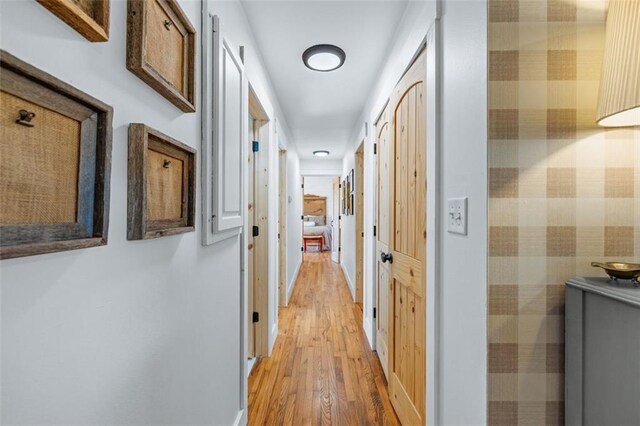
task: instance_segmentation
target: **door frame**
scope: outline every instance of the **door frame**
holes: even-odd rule
[[[309,174],[300,174],[301,184],[301,207],[300,211],[301,215],[301,240],[300,240],[302,256],[302,261],[304,261],[305,252],[304,247],[304,199],[306,191],[305,184],[305,177],[311,178],[312,177],[316,177],[331,178],[331,184],[333,189],[335,179],[337,179],[339,187],[339,191],[341,190],[340,175],[311,173]],[[341,266],[341,220],[342,216],[341,209],[342,205],[338,204],[338,210],[339,214],[338,217],[332,220],[337,220],[338,236],[337,242],[338,244],[338,260],[337,264]],[[332,203],[335,205],[335,195],[332,189]],[[338,193],[338,201],[340,201],[340,193]],[[336,236],[332,234],[332,239],[336,239]],[[332,251],[330,249],[329,254],[331,255]],[[331,214],[333,214],[332,210]]]
[[[426,88],[427,98],[426,102],[427,172],[427,206],[431,206],[427,211],[427,234],[433,237],[427,239],[427,246],[426,257],[428,266],[426,276],[427,281],[426,344],[427,348],[426,355],[427,364],[426,369],[426,398],[427,424],[439,424],[439,415],[438,404],[440,388],[439,365],[440,343],[439,339],[440,321],[440,281],[439,252],[442,246],[440,239],[440,226],[447,221],[440,219],[441,204],[440,183],[440,123],[441,87],[440,83],[441,63],[440,21],[437,17],[431,24],[425,38],[426,46]]]
[[[354,199],[355,207],[355,247],[356,251],[355,256],[356,269],[355,274],[355,303],[363,305],[364,297],[364,264],[365,260],[364,253],[364,176],[365,148],[365,142],[364,138],[354,153],[354,173],[355,185],[354,189],[355,195]]]
[[[441,248],[440,229],[441,223],[446,223],[438,216],[441,209],[440,172],[440,123],[441,93],[440,86],[441,62],[440,19],[436,18],[429,23],[425,37],[416,50],[398,80],[400,80],[426,46],[426,98],[427,188],[427,233],[432,237],[427,239],[427,249],[426,260],[428,267],[425,274],[427,295],[426,312],[426,398],[427,425],[439,424],[439,412],[440,382],[439,371],[440,339],[439,335],[440,325],[440,307],[441,303],[439,279],[440,275],[439,252]],[[377,257],[375,239],[365,255],[372,258],[368,275],[374,279],[369,287],[373,294],[373,308],[378,309],[377,294],[375,290],[377,276],[376,261]],[[373,207],[377,210],[377,169],[378,155],[374,154],[372,163],[373,194]],[[374,129],[382,116],[389,101],[388,97],[378,110],[372,121]],[[376,347],[376,338],[377,318],[373,318],[372,328],[370,334],[372,348]],[[376,132],[369,132],[370,146],[376,143]],[[376,215],[374,213],[373,224],[378,227]]]
[[[279,222],[278,229],[278,252],[279,256],[278,277],[278,306],[286,307],[288,303],[287,298],[287,273],[286,269],[287,261],[287,251],[286,247],[287,235],[286,229],[287,215],[287,203],[288,199],[287,194],[287,153],[286,149],[279,148],[279,181],[278,185],[279,209],[278,218]]]
[[[247,174],[253,173],[253,179],[248,177],[247,182],[254,182],[253,200],[247,199],[247,216],[245,233],[247,237],[245,249],[248,251],[249,244],[253,244],[253,257],[247,256],[248,260],[253,258],[253,265],[248,264],[248,268],[253,268],[252,270],[253,282],[248,282],[248,300],[254,302],[249,304],[246,314],[247,328],[253,327],[254,347],[254,354],[256,358],[269,355],[269,265],[270,261],[268,224],[269,214],[268,198],[269,172],[270,119],[249,81],[248,100],[249,115],[253,118],[253,133],[247,142],[249,144],[248,155],[253,157],[253,167],[248,167]],[[254,153],[251,148],[256,135],[259,142],[259,150]],[[252,236],[252,225],[258,226],[260,235],[256,238]],[[255,323],[251,320],[254,311],[259,314],[259,321]],[[249,204],[253,204],[254,210],[249,209]]]

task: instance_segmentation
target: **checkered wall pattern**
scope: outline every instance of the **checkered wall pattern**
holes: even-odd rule
[[[488,422],[492,425],[564,425],[564,283],[574,275],[602,275],[589,265],[592,260],[640,261],[640,128],[604,130],[595,124],[596,108],[603,51],[607,2],[603,0],[489,0],[489,270],[488,342]]]

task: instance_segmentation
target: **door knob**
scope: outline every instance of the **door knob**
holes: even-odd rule
[[[381,252],[381,261],[384,263],[388,261],[390,264],[393,263],[393,257],[391,253],[392,252],[387,253]]]

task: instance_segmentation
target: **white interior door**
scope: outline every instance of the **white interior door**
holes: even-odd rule
[[[332,220],[331,224],[332,230],[332,239],[331,258],[333,262],[339,263],[339,246],[340,242],[339,229],[340,201],[340,197],[339,178],[334,178],[332,186],[333,188],[332,196],[333,196]]]

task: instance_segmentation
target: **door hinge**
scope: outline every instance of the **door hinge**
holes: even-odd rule
[[[373,227],[373,235],[375,238],[376,234],[377,229],[375,224]]]
[[[259,141],[253,141],[252,144],[252,151],[254,152],[258,152],[259,150]]]
[[[338,251],[341,252],[341,247],[340,248],[339,246]]]
[[[255,237],[259,236],[259,227],[257,226],[253,226],[252,231],[252,236]]]
[[[377,145],[375,142],[373,145],[373,152],[375,156],[377,153]]]
[[[255,323],[259,322],[259,312],[253,312],[252,317],[252,322]]]
[[[341,215],[339,215],[339,220],[341,220]]]
[[[364,237],[364,233],[362,230],[361,235],[362,239]]]
[[[304,215],[301,215],[301,220],[304,220]]]
[[[301,184],[301,188],[304,189],[304,184]]]
[[[342,187],[342,185],[340,183],[339,186],[340,190]]]
[[[375,307],[373,309],[373,317],[374,319],[377,318],[377,311]]]
[[[304,249],[301,245],[301,253],[302,251],[303,253]]]

